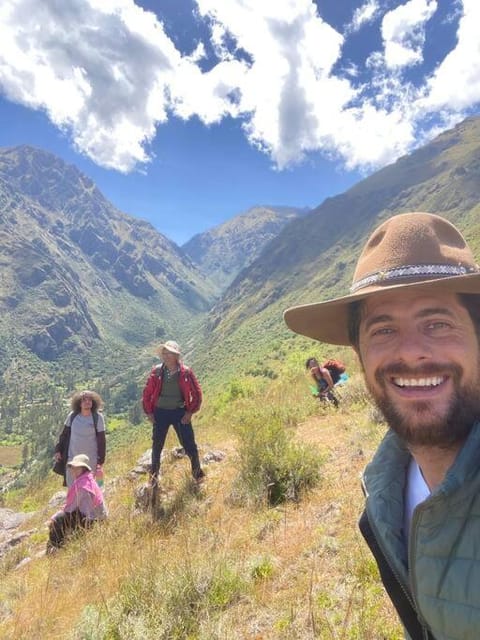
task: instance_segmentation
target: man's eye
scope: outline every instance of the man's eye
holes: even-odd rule
[[[393,333],[393,329],[389,327],[381,327],[373,330],[371,335],[374,336],[384,336]]]
[[[435,322],[430,322],[428,325],[428,329],[433,330],[437,330],[446,329],[450,327],[449,323],[445,321],[433,321]]]

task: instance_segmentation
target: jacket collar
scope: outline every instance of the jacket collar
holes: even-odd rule
[[[404,508],[404,494],[408,467],[411,455],[403,442],[393,431],[389,430],[377,450],[373,458],[364,471],[362,482],[365,494],[367,498],[366,507],[371,525],[382,537],[391,557],[401,559],[403,566],[407,566],[406,550],[402,532]],[[462,487],[472,491],[477,491],[479,472],[480,446],[480,422],[476,422],[453,464],[441,485],[432,493],[432,497],[439,494],[448,495]],[[471,482],[475,476],[476,482]]]

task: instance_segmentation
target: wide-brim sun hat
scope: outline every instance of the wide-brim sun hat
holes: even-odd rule
[[[67,462],[67,466],[72,467],[83,467],[90,471],[92,470],[90,465],[90,461],[89,457],[85,454],[79,454],[74,456],[71,460]]]
[[[180,355],[181,353],[180,347],[177,342],[176,342],[172,340],[169,340],[164,343],[160,344],[158,350],[159,354],[161,355],[163,350],[165,350],[176,355]]]
[[[398,214],[381,224],[370,236],[358,260],[349,294],[341,297],[320,302],[291,307],[284,312],[284,320],[292,331],[326,343],[342,345],[349,345],[348,322],[349,305],[353,302],[365,299],[373,295],[378,296],[386,292],[417,289],[443,290],[459,293],[480,293],[480,268],[463,236],[453,224],[438,215],[420,212]]]

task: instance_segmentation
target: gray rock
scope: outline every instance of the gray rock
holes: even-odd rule
[[[58,507],[64,504],[66,498],[67,492],[66,490],[61,490],[57,492],[49,499],[48,506],[54,508]]]
[[[11,548],[19,544],[30,536],[38,530],[36,529],[31,529],[33,530],[18,532],[12,535],[8,535],[7,539],[0,543],[0,558],[4,556]]]
[[[212,462],[219,462],[223,461],[226,456],[225,452],[218,450],[213,450],[208,452],[203,456],[202,461],[204,464],[208,464]]]
[[[34,513],[19,513],[7,508],[0,508],[0,530],[9,530],[14,529],[18,527],[25,521],[29,519]]]
[[[149,449],[138,459],[134,468],[131,473],[139,475],[142,474],[149,473],[151,464],[151,456],[153,450]]]

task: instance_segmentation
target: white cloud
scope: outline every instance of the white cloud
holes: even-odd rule
[[[24,1],[4,4],[2,14],[2,43],[3,63],[0,67],[0,78],[7,94],[14,99],[29,106],[45,109],[55,124],[71,129],[74,141],[78,148],[100,164],[126,171],[147,160],[144,144],[154,138],[156,124],[167,119],[168,99],[167,95],[171,80],[179,66],[196,66],[191,62],[182,59],[154,16],[123,0],[101,5],[92,0],[63,3]]]
[[[396,68],[421,63],[423,59],[423,48],[425,41],[425,24],[434,14],[437,9],[437,0],[409,0],[408,2],[387,13],[384,17],[382,27],[382,34],[385,45],[385,61],[388,68]]]
[[[71,131],[74,142],[79,149],[100,164],[126,171],[148,159],[143,145],[154,137],[156,123],[167,119],[165,91],[170,77],[181,60],[179,55],[152,14],[143,11],[131,2],[119,0],[104,2],[81,0],[61,3],[33,0],[4,0],[0,10],[0,83],[5,94],[11,99],[31,107],[44,109],[54,124]],[[153,112],[151,97],[156,97]]]
[[[418,110],[426,109],[430,112],[445,109],[461,112],[472,105],[480,102],[480,40],[477,26],[480,20],[480,3],[476,0],[464,0],[463,15],[459,24],[458,35],[458,43],[455,49],[450,52],[436,70],[432,77],[428,81],[425,99],[419,101]]]
[[[245,130],[250,142],[270,154],[279,168],[301,160],[306,152],[316,150],[324,133],[318,119],[329,117],[333,111],[341,111],[355,93],[346,81],[332,76],[332,69],[340,55],[343,38],[317,15],[315,7],[310,0],[279,0],[261,3],[254,0],[197,0],[201,15],[206,16],[216,25],[220,25],[249,55],[253,62],[244,71],[239,84],[239,112],[248,115]]]
[[[377,17],[380,12],[381,8],[378,0],[367,0],[364,4],[356,9],[353,16],[351,24],[347,28],[347,32],[355,32],[360,30],[364,25],[369,23]]]
[[[210,42],[194,42],[190,52],[183,56],[154,14],[137,7],[132,0],[72,0],[54,3],[48,0],[3,0],[0,6],[0,88],[8,98],[34,109],[44,109],[55,125],[69,132],[76,147],[103,166],[127,172],[149,160],[147,149],[160,126],[170,118],[199,118],[208,126],[228,116],[241,119],[248,141],[269,155],[279,169],[301,161],[308,153],[319,152],[336,158],[349,168],[376,167],[393,160],[433,133],[423,121],[436,114],[448,126],[462,118],[466,110],[480,104],[480,45],[476,30],[480,15],[478,0],[463,0],[463,18],[459,21],[458,43],[432,73],[415,84],[405,78],[410,65],[420,67],[424,56],[426,23],[435,17],[437,0],[411,0],[384,14],[381,24],[384,51],[370,52],[365,59],[341,60],[349,37],[359,37],[358,30],[363,27],[373,29],[383,10],[379,0],[362,1],[342,36],[319,16],[313,0],[196,0],[199,18],[209,27]],[[207,48],[214,51],[217,60],[208,59],[208,72],[200,66],[207,58]]]

